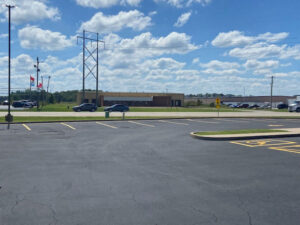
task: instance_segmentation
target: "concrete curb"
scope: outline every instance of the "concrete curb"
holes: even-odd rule
[[[206,136],[202,136],[196,135],[196,132],[191,132],[190,135],[194,138],[203,140],[216,141],[221,141],[240,140],[245,140],[260,139],[277,138],[296,137],[300,137],[300,133],[293,133],[277,134],[273,134],[261,135],[243,136],[235,136],[235,137],[228,135],[228,137],[218,137]]]
[[[147,121],[156,120],[171,120],[196,119],[288,119],[286,120],[293,119],[299,119],[300,121],[300,117],[168,117],[148,118],[132,118],[128,117],[124,119],[126,120],[118,119],[106,119],[92,120],[94,119],[88,120],[73,120],[53,121],[43,121],[23,122],[13,122],[9,124],[32,124],[48,123],[52,123],[71,122],[88,122],[107,121],[117,121],[136,120],[143,120]],[[0,124],[8,124],[7,122],[0,122]]]

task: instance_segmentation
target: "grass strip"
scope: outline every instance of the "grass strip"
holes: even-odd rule
[[[197,132],[196,135],[202,135],[200,136],[207,135],[223,135],[240,134],[244,134],[261,133],[268,133],[283,132],[287,132],[286,130],[282,130],[266,129],[249,129],[247,130],[233,130],[217,131],[201,132]]]

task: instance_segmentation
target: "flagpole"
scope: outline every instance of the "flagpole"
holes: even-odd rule
[[[30,100],[32,103],[32,93],[31,90],[32,92],[31,87],[31,74],[30,76]]]

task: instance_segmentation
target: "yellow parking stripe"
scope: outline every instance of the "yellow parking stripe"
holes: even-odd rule
[[[31,128],[25,124],[21,124],[29,131],[31,131]]]
[[[138,122],[134,121],[127,121],[130,123],[136,124],[149,127],[156,127],[153,125],[151,125]]]
[[[255,140],[237,141],[232,141],[229,143],[241,145],[249,147],[257,147],[272,146],[281,145],[294,144],[297,142],[285,141],[281,140],[265,139],[258,139],[260,140]]]
[[[62,123],[60,124],[70,128],[71,129],[75,130],[77,129],[65,123]]]
[[[117,127],[109,125],[104,123],[98,122],[96,122],[97,124],[105,126],[110,128],[117,129],[119,129]]]
[[[176,122],[168,121],[162,120],[158,120],[161,122],[173,124],[182,125],[188,125],[190,124]]]
[[[186,120],[195,122],[204,123],[208,123],[215,124],[219,124],[219,122],[208,121],[198,120],[188,119]]]
[[[296,153],[296,154],[300,154],[300,145],[293,145],[289,146],[283,146],[269,147],[269,149],[274,150],[289,152]]]

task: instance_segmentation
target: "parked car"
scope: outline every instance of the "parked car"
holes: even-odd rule
[[[288,111],[291,112],[300,112],[300,101],[295,101],[295,102],[289,105],[288,107]]]
[[[4,100],[3,103],[3,105],[9,105],[9,104],[8,100]]]
[[[97,108],[96,104],[92,103],[84,103],[78,106],[74,106],[72,109],[76,112],[85,111],[89,111],[93,112],[97,110]]]
[[[105,111],[110,112],[125,112],[129,111],[129,107],[124,105],[118,104],[116,104],[109,107],[107,107],[103,110]]]
[[[14,101],[12,104],[13,107],[16,108],[23,108],[24,107],[26,103],[19,101]]]
[[[283,103],[282,104],[278,104],[277,107],[279,109],[283,109],[288,108],[288,105]]]
[[[270,104],[265,104],[263,105],[262,105],[258,108],[263,109],[270,109],[271,108]]]
[[[259,108],[259,105],[255,104],[252,105],[248,107],[251,109],[255,109]]]
[[[238,108],[248,108],[249,106],[249,104],[244,104],[246,103],[239,105]]]

